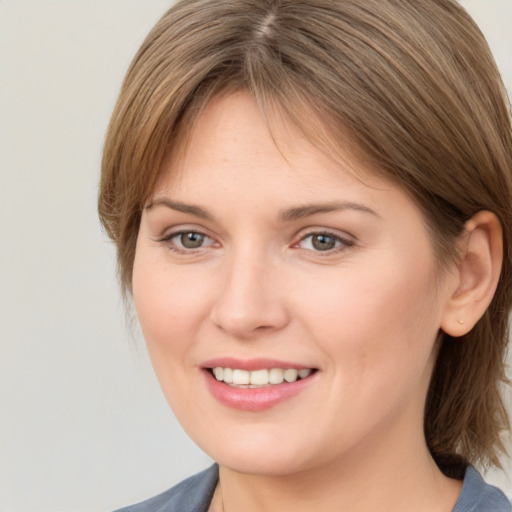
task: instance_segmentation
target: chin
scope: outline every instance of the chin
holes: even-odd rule
[[[269,454],[262,456],[261,452],[257,454],[244,453],[231,456],[228,454],[222,455],[215,459],[218,464],[238,473],[252,475],[275,477],[291,475],[300,471],[303,469],[297,459],[296,454],[288,457],[284,454],[280,454],[276,457]]]
[[[194,439],[199,446],[204,451],[216,462],[220,465],[238,473],[265,476],[285,476],[305,470],[310,466],[315,465],[308,458],[304,448],[308,446],[307,440],[285,443],[283,441],[283,436],[273,436],[269,440],[260,435],[256,440],[253,435],[238,437],[231,435],[224,439],[218,439],[213,442],[200,443],[198,439]]]

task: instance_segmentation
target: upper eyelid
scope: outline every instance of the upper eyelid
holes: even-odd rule
[[[310,238],[315,236],[322,235],[327,236],[332,238],[336,241],[346,245],[354,245],[355,242],[347,237],[343,237],[329,232],[318,232],[314,233],[308,234],[300,238],[297,243],[299,243]]]
[[[180,227],[176,226],[174,227],[166,228],[162,233],[162,234],[157,236],[156,239],[161,241],[165,240],[169,240],[175,236],[185,233],[197,233],[209,238],[214,239],[214,238],[208,230],[204,228],[192,227],[184,226],[186,227]]]
[[[169,233],[166,237],[167,238],[171,239],[175,237],[180,235],[193,233],[196,234],[203,236],[204,238],[208,238],[212,240],[214,239],[206,233],[202,231],[194,230],[189,230],[185,229],[187,230],[181,230]]]
[[[295,235],[295,239],[299,241],[310,236],[323,234],[328,235],[343,241],[355,243],[357,241],[357,237],[350,233],[346,231],[342,231],[335,229],[331,228],[313,227],[307,227],[309,228],[302,229]]]

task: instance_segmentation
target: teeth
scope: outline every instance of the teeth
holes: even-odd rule
[[[243,370],[238,369],[234,369],[233,372],[233,384],[238,385],[246,385],[250,383],[250,374],[251,372]]]
[[[269,383],[269,371],[265,369],[261,370],[253,371],[250,372],[250,384],[257,385],[265,385]]]
[[[233,383],[233,370],[230,368],[224,368],[224,372],[223,379],[225,383]]]
[[[292,369],[288,369],[284,371],[284,380],[285,380],[290,383],[290,382],[294,382],[297,380],[298,374],[298,370]]]
[[[272,384],[279,384],[283,382],[284,378],[284,371],[281,369],[276,368],[272,368],[269,373],[269,383]]]
[[[216,367],[212,369],[215,377],[218,381],[222,381],[233,386],[248,387],[255,387],[272,385],[276,384],[280,384],[284,381],[291,383],[301,379],[307,378],[312,373],[312,369],[285,369],[285,370],[278,368],[264,369],[249,371],[238,369]]]
[[[302,379],[308,377],[312,372],[312,370],[310,369],[302,369],[298,371],[298,376]]]

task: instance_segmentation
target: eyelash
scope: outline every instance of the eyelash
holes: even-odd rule
[[[315,231],[308,233],[301,238],[294,246],[306,251],[310,251],[315,253],[315,255],[325,256],[327,257],[331,255],[337,254],[346,250],[350,248],[355,245],[355,241],[344,238],[337,234],[327,230],[321,230],[319,231]],[[325,250],[305,249],[298,246],[302,243],[306,240],[315,237],[320,237],[322,236],[327,237],[333,239],[334,243],[337,244],[333,248]]]
[[[206,234],[200,231],[196,230],[181,230],[176,232],[173,232],[157,240],[159,242],[165,244],[168,249],[180,254],[190,254],[209,246],[214,244],[216,242]],[[172,240],[183,235],[199,235],[205,239],[209,240],[213,243],[206,246],[201,246],[197,248],[188,248],[182,247],[172,242]]]
[[[305,251],[314,253],[318,255],[327,257],[349,249],[355,245],[355,241],[344,238],[337,234],[327,230],[319,230],[310,232],[301,237],[299,241],[293,244],[292,247]],[[159,242],[165,244],[168,249],[180,254],[192,254],[202,249],[207,248],[215,244],[215,241],[205,233],[197,230],[181,230],[169,234],[157,240]],[[184,248],[171,240],[184,235],[198,235],[211,242],[207,245],[203,245],[195,248]],[[335,246],[332,248],[324,250],[315,250],[315,248],[307,248],[299,246],[307,240],[316,237],[322,237],[322,236],[333,239]]]

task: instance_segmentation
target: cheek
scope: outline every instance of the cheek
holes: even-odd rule
[[[309,283],[308,305],[304,310],[304,316],[308,318],[308,326],[344,375],[351,374],[350,380],[355,386],[380,381],[412,378],[412,374],[422,372],[429,364],[440,320],[440,316],[433,286],[434,272],[430,260],[411,266],[411,259],[396,258],[365,266],[357,272],[350,269],[343,271],[322,283],[321,278]]]
[[[188,272],[181,267],[172,272],[164,257],[154,256],[151,251],[140,249],[136,255],[133,274],[133,295],[135,307],[147,348],[155,373],[165,397],[171,408],[185,425],[190,421],[194,422],[194,415],[189,402],[197,391],[190,376],[196,371],[197,359],[197,340],[201,337],[198,333],[204,324],[206,296],[201,276]]]
[[[154,361],[154,355],[163,356],[168,353],[176,354],[187,349],[193,333],[198,330],[207,314],[208,299],[203,276],[180,267],[174,273],[169,269],[173,268],[165,261],[165,257],[151,257],[150,252],[140,248],[136,255],[133,274],[133,294],[136,311],[147,346]]]

